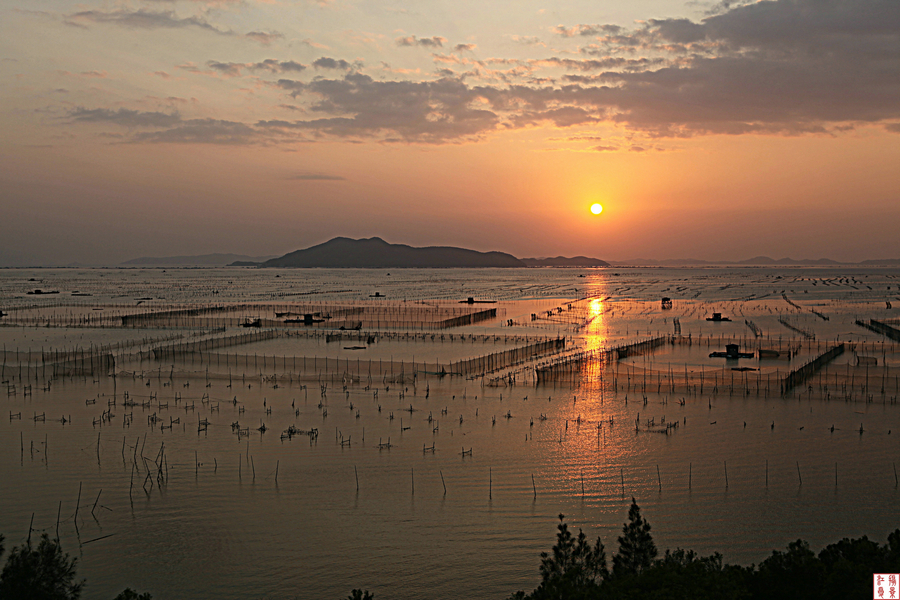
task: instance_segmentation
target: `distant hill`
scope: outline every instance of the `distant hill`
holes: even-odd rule
[[[797,259],[787,258],[775,259],[765,256],[759,256],[739,261],[715,261],[687,258],[658,260],[654,259],[634,259],[626,261],[611,261],[611,265],[620,266],[726,266],[732,265],[737,266],[830,266],[856,264],[858,263],[844,263],[825,258],[817,259]],[[876,264],[880,265],[893,264],[900,264],[900,260],[892,262],[888,261],[866,261],[857,264]]]
[[[259,266],[266,267],[323,268],[406,268],[525,267],[524,263],[512,255],[500,252],[483,252],[453,247],[424,247],[418,248],[400,244],[391,244],[377,237],[356,240],[342,237],[337,237],[327,242],[262,262]]]
[[[254,264],[270,259],[272,256],[254,257],[245,255],[218,253],[211,254],[192,256],[152,257],[142,257],[123,262],[121,265],[130,266],[225,266],[238,261],[248,262]]]
[[[581,256],[571,257],[572,258],[559,256],[552,258],[524,258],[520,260],[528,267],[609,267],[609,263],[599,259]]]

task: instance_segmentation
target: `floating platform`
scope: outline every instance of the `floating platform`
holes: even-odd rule
[[[754,353],[740,352],[738,344],[726,344],[726,352],[711,352],[708,357],[715,358],[739,359],[742,358],[754,358]]]

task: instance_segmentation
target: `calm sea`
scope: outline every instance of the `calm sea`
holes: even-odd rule
[[[0,270],[0,309],[12,315],[56,314],[67,326],[3,326],[5,407],[0,415],[0,527],[8,548],[24,541],[33,515],[35,530],[59,536],[64,550],[79,558],[78,574],[87,579],[86,598],[110,598],[126,587],[151,592],[155,598],[344,598],[354,588],[367,588],[382,599],[501,598],[538,584],[539,553],[553,545],[558,514],[613,552],[632,497],[639,503],[659,547],[723,553],[726,562],[751,564],[800,537],[817,549],[840,538],[866,535],[882,543],[899,524],[896,463],[900,458],[900,407],[896,404],[897,348],[886,338],[856,325],[856,319],[895,319],[900,270],[832,268],[695,269],[365,270],[116,269]],[[497,301],[497,319],[444,332],[469,336],[463,340],[391,340],[384,332],[368,358],[456,360],[515,347],[523,337],[567,337],[572,348],[604,348],[675,332],[704,341],[702,346],[664,348],[563,383],[492,386],[460,377],[335,382],[209,377],[199,368],[166,371],[168,364],[120,363],[115,376],[57,378],[50,384],[19,380],[13,354],[196,333],[176,328],[141,330],[76,325],[74,314],[176,304],[370,302],[376,291],[387,301],[451,306],[468,297]],[[865,357],[876,359],[866,391],[837,395],[767,392],[674,394],[645,373],[720,371],[723,365],[708,355],[718,339],[739,339],[744,347],[794,343],[801,357],[764,367],[785,373],[837,341],[870,343]],[[356,356],[314,339],[281,339],[229,352],[281,355]],[[680,424],[667,435],[635,430],[635,420]],[[862,353],[850,351],[828,366],[836,374],[857,364]],[[282,439],[280,433],[292,426],[320,434]],[[732,319],[721,323],[705,320],[714,311]],[[645,385],[628,388],[637,370]],[[672,310],[661,309],[662,296],[673,298]],[[60,294],[26,295],[36,288]],[[235,434],[235,421],[250,435]]]

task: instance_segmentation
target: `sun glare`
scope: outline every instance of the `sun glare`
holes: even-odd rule
[[[601,213],[603,209],[602,205],[598,204],[600,203],[596,203],[592,205],[591,205],[590,209],[592,213],[596,215]]]

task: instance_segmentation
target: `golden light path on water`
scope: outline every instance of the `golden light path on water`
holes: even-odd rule
[[[620,493],[622,481],[621,469],[611,467],[624,464],[628,457],[639,450],[632,440],[626,440],[611,432],[620,413],[611,405],[612,383],[595,361],[586,361],[579,371],[580,387],[574,388],[572,397],[564,399],[563,414],[558,415],[561,425],[552,455],[543,462],[542,478],[554,481],[554,487],[579,495],[585,490],[600,490],[600,496],[613,497]],[[575,339],[580,351],[593,356],[616,345],[611,338],[607,318],[616,305],[608,299],[609,275],[599,270],[586,276],[589,280],[584,296],[585,312],[581,329]],[[614,517],[615,509],[613,505],[600,503],[594,517],[599,522]]]

